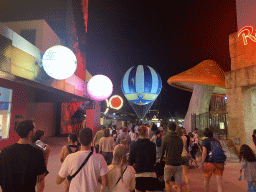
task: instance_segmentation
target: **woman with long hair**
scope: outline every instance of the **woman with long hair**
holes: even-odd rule
[[[69,154],[74,153],[80,150],[80,146],[78,146],[78,137],[77,133],[73,132],[74,133],[70,133],[67,139],[68,139],[68,145],[62,147],[62,152],[61,150],[60,159],[61,163],[63,163],[65,159]],[[64,191],[67,192],[69,191],[70,181],[67,180],[67,179],[63,182],[64,186]]]
[[[45,134],[43,130],[36,130],[36,131],[33,137],[32,136],[32,141],[31,145],[41,150],[42,150],[44,156],[46,168],[47,168],[49,156],[51,150],[50,146],[44,143],[44,139],[45,135],[43,134]],[[36,186],[36,191],[39,192],[43,192],[45,187],[45,181],[44,178],[41,182],[37,181]]]
[[[131,128],[131,132],[130,130],[129,134],[131,138],[131,143],[135,142],[135,141],[137,138],[137,133],[135,131],[135,126],[132,126]]]
[[[240,172],[244,171],[244,181],[245,179],[248,183],[248,192],[255,192],[256,190],[255,184],[254,183],[256,180],[256,157],[253,151],[248,145],[244,144],[240,147],[239,157],[241,164],[241,168]]]
[[[191,168],[194,161],[195,163],[196,168],[200,168],[199,167],[197,163],[196,156],[199,146],[200,147],[197,142],[196,142],[193,134],[191,133],[188,134],[188,135],[190,138],[190,149],[189,149],[191,157],[190,166]]]
[[[182,138],[183,144],[183,150],[181,155],[182,161],[183,174],[184,174],[187,187],[187,191],[190,192],[190,181],[188,173],[189,167],[189,155],[186,148],[187,144],[188,140],[187,142],[187,136],[186,138],[185,133],[180,126],[179,128],[178,126],[177,131],[177,135]]]
[[[113,137],[110,137],[110,134],[109,129],[105,129],[104,132],[104,134],[102,138],[100,139],[99,144],[99,151],[103,156],[107,163],[107,165],[110,165],[112,161],[113,157],[113,152],[115,144],[114,139]]]
[[[134,168],[127,163],[126,152],[125,146],[121,144],[119,144],[114,148],[113,159],[112,164],[107,168],[109,168],[108,177],[108,185],[107,187],[103,187],[101,191],[104,192],[114,192],[116,191],[129,192],[133,191],[135,188],[135,172]]]
[[[69,154],[79,151],[80,147],[78,145],[78,137],[77,133],[73,132],[75,133],[70,133],[67,139],[68,139],[68,145],[62,147],[62,150],[60,155],[60,159],[61,163],[63,163],[65,159]]]

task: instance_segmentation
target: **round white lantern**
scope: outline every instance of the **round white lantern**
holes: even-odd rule
[[[112,93],[113,89],[113,85],[110,79],[107,77],[103,75],[94,75],[89,81],[87,85],[87,91],[90,97],[98,101],[102,101],[108,98]]]
[[[65,79],[73,75],[76,70],[77,66],[77,60],[75,55],[69,48],[59,45],[47,49],[43,56],[42,62],[45,72],[51,77],[58,80]]]

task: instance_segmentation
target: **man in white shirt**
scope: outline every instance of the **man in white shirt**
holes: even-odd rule
[[[87,162],[80,171],[71,181],[70,185],[69,192],[83,192],[87,191],[100,192],[100,183],[104,186],[108,186],[107,174],[109,170],[107,164],[102,155],[98,154],[94,152],[90,157]],[[59,185],[66,179],[68,175],[73,175],[79,168],[90,153],[91,151],[91,143],[93,139],[93,134],[91,128],[83,128],[79,133],[79,141],[81,144],[81,150],[75,153],[68,155],[64,161],[59,172],[56,182]]]

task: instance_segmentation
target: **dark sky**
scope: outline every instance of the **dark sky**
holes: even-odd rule
[[[186,70],[198,64],[204,60],[211,59],[216,61],[224,71],[230,70],[229,42],[229,34],[233,33],[237,31],[236,11],[236,5],[235,0],[217,0],[213,1],[203,0],[158,1],[132,0],[94,0],[89,2],[88,39],[88,43],[87,68],[93,75],[101,73],[110,77],[114,84],[114,94],[119,94],[123,96],[121,89],[121,81],[126,71],[131,67],[135,65],[148,65],[152,67],[160,74],[163,84],[163,88],[156,102],[155,108],[160,108],[164,111],[173,114],[177,111],[186,111],[188,107],[191,93],[174,88],[167,84],[168,78]]]
[[[121,89],[121,81],[126,71],[131,67],[135,65],[148,65],[154,68],[160,75],[163,83],[163,87],[161,92],[153,107],[160,109],[164,112],[173,114],[177,111],[182,111],[185,113],[188,107],[191,93],[174,88],[167,84],[168,78],[184,71],[198,64],[204,60],[209,59],[215,60],[221,67],[225,71],[230,70],[229,41],[229,34],[236,32],[237,28],[235,0],[187,0],[171,1],[119,0],[89,0],[89,16],[88,23],[86,68],[92,75],[103,74],[109,77],[112,81],[114,85],[114,89],[113,93],[123,96]],[[60,38],[65,37],[65,26],[62,25],[65,18],[66,3],[62,0],[46,0],[42,1],[28,0],[0,0],[0,21],[34,19],[45,19]],[[128,103],[124,97],[125,102],[124,109],[131,110]]]

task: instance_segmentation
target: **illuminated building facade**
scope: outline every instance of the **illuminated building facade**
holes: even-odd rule
[[[100,115],[99,104],[96,102],[91,109],[83,105],[86,101],[90,101],[86,91],[86,84],[91,77],[90,73],[86,71],[86,38],[88,11],[88,0],[74,1],[67,1],[66,9],[65,28],[67,36],[65,40],[59,38],[44,19],[24,20],[20,21],[14,20],[0,22],[0,105],[0,150],[5,147],[18,141],[19,137],[14,130],[17,123],[23,119],[33,119],[36,125],[36,129],[40,129],[44,130],[46,136],[54,136],[80,130],[83,125],[80,119],[86,117],[86,125],[96,131],[100,123]],[[46,74],[42,67],[42,57],[44,52],[50,47],[59,44],[64,45],[70,49],[75,53],[77,60],[77,69],[74,75],[66,79],[60,80],[53,79]],[[89,110],[84,111],[84,107]],[[14,1],[13,6],[16,6]]]

